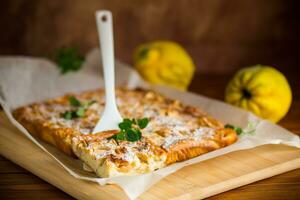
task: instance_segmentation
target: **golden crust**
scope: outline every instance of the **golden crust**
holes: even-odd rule
[[[222,148],[231,144],[235,142],[237,139],[235,131],[231,129],[218,129],[213,137],[209,139],[202,139],[198,141],[192,140],[184,140],[179,142],[174,145],[168,150],[166,163],[169,164],[177,162],[186,160],[203,154],[214,150]]]
[[[62,151],[68,155],[75,157],[75,155],[72,150],[71,145],[71,138],[76,135],[80,134],[79,132],[71,128],[54,128],[45,123],[40,122],[32,120],[30,120],[30,115],[34,114],[30,112],[29,113],[26,107],[23,107],[18,109],[13,112],[13,115],[19,123],[21,123],[30,133],[44,141],[55,146]]]

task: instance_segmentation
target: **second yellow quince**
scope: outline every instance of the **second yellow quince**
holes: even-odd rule
[[[267,66],[256,65],[256,66],[245,68],[237,72],[233,78],[229,83],[226,89],[225,96],[225,101],[234,105],[244,108],[265,119],[275,122],[277,122],[286,115],[290,107],[292,99],[292,94],[291,89],[288,82],[282,73],[274,68]]]

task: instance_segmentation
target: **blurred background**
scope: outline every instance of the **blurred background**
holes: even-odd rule
[[[179,43],[191,55],[196,67],[196,74],[188,90],[207,96],[224,100],[226,86],[235,72],[244,67],[259,64],[272,66],[281,71],[290,83],[293,93],[292,106],[287,115],[279,124],[299,135],[300,99],[300,4],[300,0],[47,0],[0,0],[0,55],[48,56],[60,48],[77,46],[81,54],[84,55],[99,45],[94,12],[100,9],[107,9],[112,11],[114,19],[114,33],[116,58],[133,66],[133,51],[138,45],[156,40],[170,40]],[[39,199],[45,197],[56,199],[68,197],[51,186],[22,170],[0,156],[3,167],[0,167],[0,192],[0,196]],[[299,194],[300,171],[299,170],[266,181],[251,185],[212,198],[215,199],[238,199],[242,196],[246,199],[252,198],[279,199],[297,198]],[[259,102],[254,102],[262,113],[270,113],[283,118],[290,105],[286,100],[291,100],[288,89],[284,89],[283,95],[262,97],[262,108]],[[267,80],[273,91],[278,91],[280,87],[287,86],[270,75],[257,81]],[[250,95],[242,88],[240,92],[246,97]],[[188,76],[179,76],[180,81]],[[245,99],[251,103],[251,97]],[[16,169],[19,173],[10,173]],[[256,190],[263,185],[264,189]]]
[[[132,65],[132,56],[133,50],[138,44],[159,39],[163,39],[175,41],[182,45],[191,55],[197,67],[197,72],[221,74],[234,72],[239,68],[255,64],[262,64],[274,66],[289,77],[300,76],[298,60],[300,53],[299,49],[300,43],[300,23],[299,0],[212,0],[208,1],[202,0],[113,0],[90,0],[86,1],[76,0],[53,0],[49,1],[31,0],[12,0],[1,2],[0,13],[0,54],[9,55],[17,54],[22,55],[43,56],[63,46],[77,45],[83,55],[98,45],[98,41],[94,13],[97,9],[110,9],[114,15],[114,27],[116,58]]]

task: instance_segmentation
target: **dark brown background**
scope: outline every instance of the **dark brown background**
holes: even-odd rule
[[[192,56],[197,66],[199,74],[195,76],[190,88],[191,91],[222,100],[225,85],[237,69],[249,65],[261,63],[274,66],[282,71],[287,77],[292,87],[294,99],[289,113],[279,124],[299,135],[300,103],[300,72],[299,68],[300,46],[300,0],[136,0],[6,0],[0,0],[0,55],[21,55],[44,56],[63,46],[78,45],[83,54],[98,45],[98,40],[94,16],[94,12],[99,9],[111,9],[114,15],[115,44],[117,57],[125,62],[132,63],[131,57],[134,47],[141,43],[153,40],[162,39],[174,40],[183,45]],[[0,199],[43,199],[72,199],[64,193],[0,156]],[[210,199],[299,199],[300,169],[288,173],[242,187],[216,196]]]
[[[132,63],[131,57],[134,47],[141,43],[158,39],[165,39],[177,41],[185,47],[192,56],[197,66],[198,71],[206,73],[232,73],[238,68],[258,63],[272,65],[279,69],[289,76],[300,76],[298,63],[300,40],[300,20],[299,1],[295,0],[190,0],[69,0],[53,0],[49,1],[33,0],[12,0],[8,1],[1,1],[0,14],[0,54],[14,54],[43,56],[62,46],[78,45],[83,53],[98,45],[98,41],[94,16],[94,12],[99,9],[110,9],[114,15],[115,44],[117,57],[125,62]]]

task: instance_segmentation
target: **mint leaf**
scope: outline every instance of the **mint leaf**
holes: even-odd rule
[[[129,141],[133,142],[137,141],[141,139],[141,135],[142,135],[140,131],[141,130],[131,129],[127,131],[126,135],[126,139]]]
[[[127,118],[126,118],[122,121],[124,122],[119,123],[119,128],[122,130],[127,130],[131,128],[132,124],[133,124],[131,120]]]
[[[241,134],[245,133],[243,129],[239,127],[229,124],[227,124],[223,127],[227,128],[232,129],[238,134],[236,135],[243,135]]]
[[[140,130],[136,130],[136,139],[139,140],[141,139],[142,135],[141,131]]]
[[[136,137],[137,139],[136,134],[136,133],[133,129],[129,129],[126,134],[126,138],[127,140],[132,142],[136,141]]]
[[[139,140],[142,138],[142,134],[140,130],[146,127],[149,121],[147,118],[140,119],[136,120],[137,119],[130,119],[126,118],[120,123],[119,124],[120,132],[113,136],[108,138],[109,139],[115,139],[118,145],[118,140],[126,140],[132,142],[134,142]],[[131,126],[134,125],[136,126]]]
[[[81,103],[81,106],[86,107],[88,107],[97,102],[96,100],[91,100],[93,101],[85,102]]]
[[[72,106],[76,107],[76,110],[67,111],[61,114],[61,118],[62,117],[69,120],[74,119],[72,118],[84,117],[87,107],[91,105],[97,101],[84,102],[85,103],[83,103],[79,101],[76,97],[72,96],[70,97],[69,98],[69,102]]]
[[[123,132],[118,133],[120,134],[114,135],[116,136],[115,139],[120,140],[126,140],[125,133]]]
[[[73,118],[72,114],[73,116],[72,111],[67,111],[63,113],[62,112],[61,117],[63,117],[65,119],[69,120]]]
[[[81,103],[76,97],[72,96],[70,97],[69,98],[69,102],[71,105],[76,107],[81,106]]]
[[[231,129],[235,129],[235,127],[234,126],[230,124],[227,124],[223,127]]]
[[[140,129],[144,129],[148,124],[149,121],[148,118],[141,118],[143,119],[139,119],[138,118],[137,123]]]
[[[79,107],[77,111],[76,112],[77,117],[83,117],[85,113],[85,108],[83,107]]]
[[[81,67],[84,61],[84,57],[81,55],[79,53],[78,49],[75,47],[68,47],[66,48],[61,48],[57,50],[56,49],[55,57],[56,58],[54,58],[60,70],[61,74],[65,74],[71,71],[78,71]]]
[[[90,106],[98,101],[95,100],[91,100],[93,101],[88,102],[87,106]]]
[[[235,127],[235,129],[234,129],[238,135],[241,135],[243,133],[243,129],[239,127]]]

